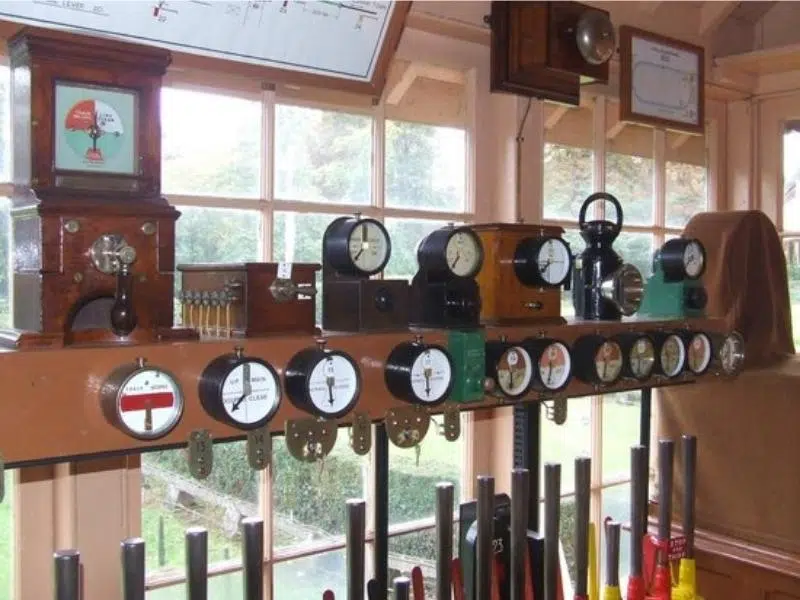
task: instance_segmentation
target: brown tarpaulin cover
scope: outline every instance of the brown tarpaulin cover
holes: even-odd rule
[[[741,332],[746,342],[746,370],[738,379],[664,389],[659,392],[659,437],[676,440],[675,489],[674,506],[679,513],[683,484],[680,436],[685,433],[698,436],[697,527],[800,554],[800,374],[800,361],[795,360],[785,260],[779,235],[770,220],[760,211],[736,212],[705,213],[695,216],[685,228],[683,236],[698,238],[707,250],[707,269],[703,279],[709,296],[708,315],[725,319],[729,327]]]

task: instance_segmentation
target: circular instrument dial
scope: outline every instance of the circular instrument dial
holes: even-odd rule
[[[227,424],[247,430],[255,429],[264,425],[273,417],[279,406],[281,398],[280,382],[277,374],[271,366],[260,359],[244,357],[239,352],[215,358],[204,370],[199,381],[198,393],[202,405],[211,416]]]
[[[113,425],[132,437],[144,440],[151,440],[161,438],[171,431],[179,422],[183,413],[184,400],[181,388],[173,376],[161,369],[153,367],[146,367],[141,363],[136,365],[126,365],[116,370],[105,383],[101,391],[104,412],[107,418]]]
[[[509,346],[501,355],[496,364],[496,378],[498,386],[504,395],[513,398],[518,398],[525,394],[530,387],[533,374],[532,360],[528,352],[520,346]]]
[[[621,375],[623,364],[623,356],[621,348],[617,342],[612,340],[605,340],[597,350],[594,356],[594,363],[596,375],[599,381],[604,384],[610,384],[616,382]]]
[[[695,333],[689,338],[687,357],[687,365],[690,371],[697,375],[704,374],[710,365],[712,357],[712,345],[709,336],[704,333]]]
[[[538,254],[536,258],[538,267],[541,277],[548,285],[555,286],[560,286],[567,278],[570,272],[571,260],[571,256],[569,248],[565,242],[559,238],[549,238],[540,246]]]
[[[647,379],[652,373],[655,364],[656,354],[655,347],[651,339],[646,336],[640,336],[634,340],[628,352],[628,361],[631,374],[634,378],[641,380]]]
[[[680,374],[684,367],[686,358],[686,352],[684,344],[680,337],[674,334],[669,334],[664,339],[659,353],[660,365],[661,370],[664,375],[671,378]]]
[[[727,375],[737,374],[742,368],[745,358],[745,349],[743,337],[737,332],[732,332],[725,337],[720,347],[719,354],[719,358],[721,369]]]
[[[365,274],[372,274],[381,270],[388,261],[390,250],[390,245],[388,233],[380,223],[371,219],[362,219],[352,231],[349,236],[348,247],[349,256],[356,268]]]
[[[545,347],[538,359],[538,372],[539,380],[544,388],[550,391],[555,391],[564,387],[569,380],[571,373],[571,356],[568,348],[562,342],[552,342]]]
[[[436,405],[446,400],[452,390],[453,380],[453,366],[451,357],[444,348],[434,345],[427,345],[418,341],[401,343],[393,349],[386,361],[384,374],[387,387],[394,396],[413,403],[428,405]]]
[[[285,385],[290,401],[299,407],[316,416],[328,418],[337,418],[345,415],[354,407],[359,397],[361,381],[356,364],[348,355],[339,351],[329,351],[316,348],[301,351],[290,360],[285,371]]]
[[[482,249],[479,240],[472,230],[464,229],[458,229],[451,235],[446,244],[445,253],[447,264],[452,274],[458,277],[470,277],[475,275],[480,269],[482,261]]]
[[[699,241],[693,239],[688,242],[685,247],[683,253],[683,265],[687,277],[693,279],[700,277],[704,270],[705,264],[705,252],[703,247]]]

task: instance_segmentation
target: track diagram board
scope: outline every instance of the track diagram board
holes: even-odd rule
[[[226,1],[192,0],[155,1],[138,0],[89,2],[70,0],[34,0],[28,2],[0,1],[0,17],[37,26],[83,31],[181,51],[273,67],[365,82],[371,81],[387,29],[395,6],[394,2],[356,0],[347,2],[286,0]]]

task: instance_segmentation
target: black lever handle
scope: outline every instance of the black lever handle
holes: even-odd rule
[[[117,272],[117,283],[114,303],[110,312],[111,328],[115,335],[122,336],[126,336],[130,334],[137,325],[137,319],[133,305],[133,276],[130,270],[130,266],[125,263],[120,263]]]

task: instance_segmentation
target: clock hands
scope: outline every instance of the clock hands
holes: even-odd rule
[[[249,362],[245,362],[243,365],[243,395],[232,405],[231,412],[236,411],[246,398],[252,394],[251,371]]]

